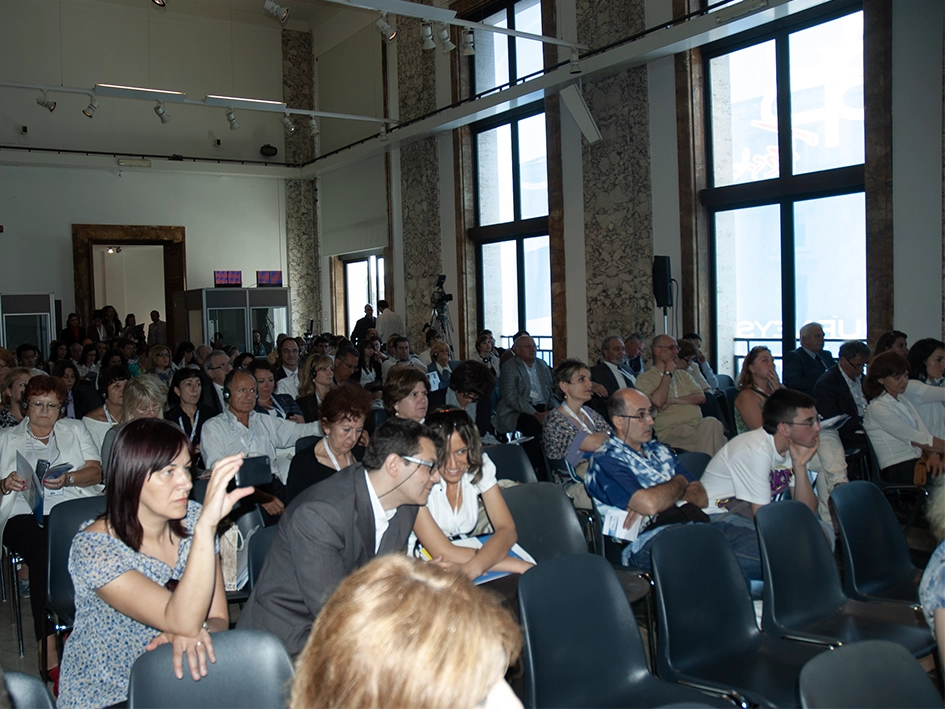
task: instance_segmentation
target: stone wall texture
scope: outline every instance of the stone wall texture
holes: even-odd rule
[[[584,216],[587,298],[588,361],[596,361],[602,339],[612,334],[627,335],[638,330],[650,338],[653,334],[652,259],[652,224],[647,73],[644,66],[583,82],[582,89],[586,103],[604,138],[594,145],[583,144]],[[578,40],[594,49],[626,37],[644,28],[644,0],[577,0]]]

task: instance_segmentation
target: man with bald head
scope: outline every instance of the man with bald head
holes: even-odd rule
[[[704,487],[685,467],[667,445],[653,439],[655,410],[649,398],[639,390],[625,388],[617,391],[609,400],[609,414],[613,421],[614,433],[594,455],[584,483],[588,493],[597,503],[603,514],[627,512],[622,526],[628,530],[639,520],[639,533],[624,549],[621,561],[626,565],[650,569],[650,544],[658,533],[669,526],[693,522],[707,523],[711,518],[700,509],[707,506],[708,499]],[[731,543],[743,572],[748,580],[761,579],[760,555],[754,529],[744,525],[732,525],[720,520],[719,527]]]
[[[705,401],[705,395],[699,384],[685,371],[676,367],[676,357],[679,350],[677,342],[673,337],[663,334],[654,338],[652,349],[654,365],[637,378],[637,388],[649,397],[657,411],[655,423],[655,433],[663,443],[690,451],[697,451],[713,455],[726,443],[722,421],[711,417],[703,417],[700,407]]]
[[[801,346],[794,350],[785,354],[784,359],[783,380],[786,387],[800,391],[812,396],[814,386],[822,375],[835,364],[832,353],[824,349],[825,335],[822,325],[816,322],[804,324],[799,333]]]
[[[542,427],[546,412],[554,406],[552,399],[554,389],[551,368],[538,357],[535,341],[529,336],[521,336],[514,341],[512,349],[515,356],[503,363],[500,372],[500,397],[493,423],[497,431],[503,434],[518,431],[535,439],[522,445],[539,477],[544,470],[544,463],[540,442]]]

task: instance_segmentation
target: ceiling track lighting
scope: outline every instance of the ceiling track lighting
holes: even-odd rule
[[[313,115],[309,120],[309,126],[312,137],[315,137],[319,132],[316,118]]]
[[[393,29],[387,21],[387,12],[382,12],[380,18],[375,22],[375,26],[378,30],[386,42],[390,43],[397,37],[397,30]]]
[[[294,134],[296,130],[296,126],[292,122],[289,114],[285,113],[282,118],[282,122],[285,128],[289,134]]]
[[[164,8],[166,5],[166,1],[164,0],[151,0],[154,5],[160,8]]]
[[[582,69],[579,62],[579,54],[577,48],[572,48],[570,51],[570,68],[569,73],[573,75],[580,74],[582,73]]]
[[[45,108],[50,112],[54,111],[57,105],[57,103],[48,99],[47,92],[44,90],[42,90],[42,95],[36,99],[37,104]]]
[[[378,137],[381,142],[388,142],[389,138],[386,124],[381,124],[380,131]]]
[[[166,124],[170,122],[171,118],[166,114],[163,102],[158,102],[154,108],[154,111],[160,119],[162,124]]]
[[[285,24],[289,16],[290,12],[289,8],[284,8],[272,0],[265,0],[263,7],[266,12],[278,20],[281,24]]]
[[[89,94],[89,103],[87,107],[82,112],[86,117],[92,118],[99,105],[98,102],[93,95]]]
[[[450,26],[440,21],[437,25],[437,36],[443,48],[443,53],[446,54],[456,49],[456,45],[451,41],[450,34]]]
[[[422,49],[427,50],[436,50],[436,44],[433,37],[433,30],[432,23],[428,21],[423,21],[421,25],[421,29]]]
[[[474,31],[469,28],[463,28],[462,33],[461,52],[462,56],[475,56],[475,42]]]
[[[227,108],[225,115],[229,123],[230,129],[232,131],[238,130],[240,126],[235,116],[234,112],[231,108]]]
[[[107,248],[106,253],[109,254],[117,254],[121,253],[122,249],[121,247],[113,247],[111,246]]]

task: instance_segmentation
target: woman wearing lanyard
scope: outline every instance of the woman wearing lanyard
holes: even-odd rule
[[[287,504],[308,487],[361,460],[367,441],[362,439],[368,437],[364,430],[364,422],[371,409],[372,397],[362,388],[352,385],[345,385],[331,390],[327,393],[320,406],[322,428],[325,435],[314,447],[300,452],[293,457],[286,484]]]
[[[172,380],[167,396],[170,407],[164,415],[165,419],[179,426],[188,437],[197,457],[198,467],[202,467],[200,460],[200,437],[203,424],[216,413],[211,407],[201,404],[202,385],[199,371],[185,367],[176,371]]]
[[[608,439],[612,432],[612,428],[601,415],[586,406],[592,395],[591,372],[584,363],[576,359],[566,359],[553,370],[553,382],[563,397],[564,403],[548,413],[544,425],[542,440],[546,456],[552,460],[566,459],[576,469]]]
[[[255,411],[300,423],[305,423],[301,408],[289,394],[273,394],[275,387],[274,373],[271,365],[265,359],[255,359],[245,368],[255,377],[257,384],[257,403]]]
[[[96,445],[98,451],[100,452],[106,433],[110,428],[118,423],[121,413],[124,386],[132,378],[129,370],[123,365],[104,367],[98,378],[98,389],[103,401],[103,405],[87,414],[82,420]]]

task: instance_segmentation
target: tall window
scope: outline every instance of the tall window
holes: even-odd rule
[[[710,187],[701,195],[709,210],[715,258],[715,311],[720,372],[736,373],[747,350],[760,343],[770,347],[779,363],[782,353],[797,346],[797,329],[806,322],[817,321],[823,324],[828,343],[866,337],[866,246],[864,181],[863,18],[858,6],[846,3],[829,14],[804,14],[706,48],[707,160]]]
[[[361,257],[352,256],[344,256],[344,285],[346,325],[345,334],[349,336],[357,321],[365,315],[363,307],[367,304],[372,305],[376,318],[377,312],[377,301],[385,298],[384,285],[384,260],[383,256],[372,255]]]
[[[476,223],[469,231],[469,238],[478,244],[479,272],[479,326],[493,331],[506,347],[512,335],[523,328],[536,338],[540,356],[551,361],[551,293],[545,117],[541,102],[482,121],[472,127],[475,161]],[[478,94],[523,78],[543,68],[541,42],[479,31],[476,36],[476,55],[471,58],[473,92]],[[541,34],[540,0],[521,0],[490,6],[478,20],[484,23]]]

